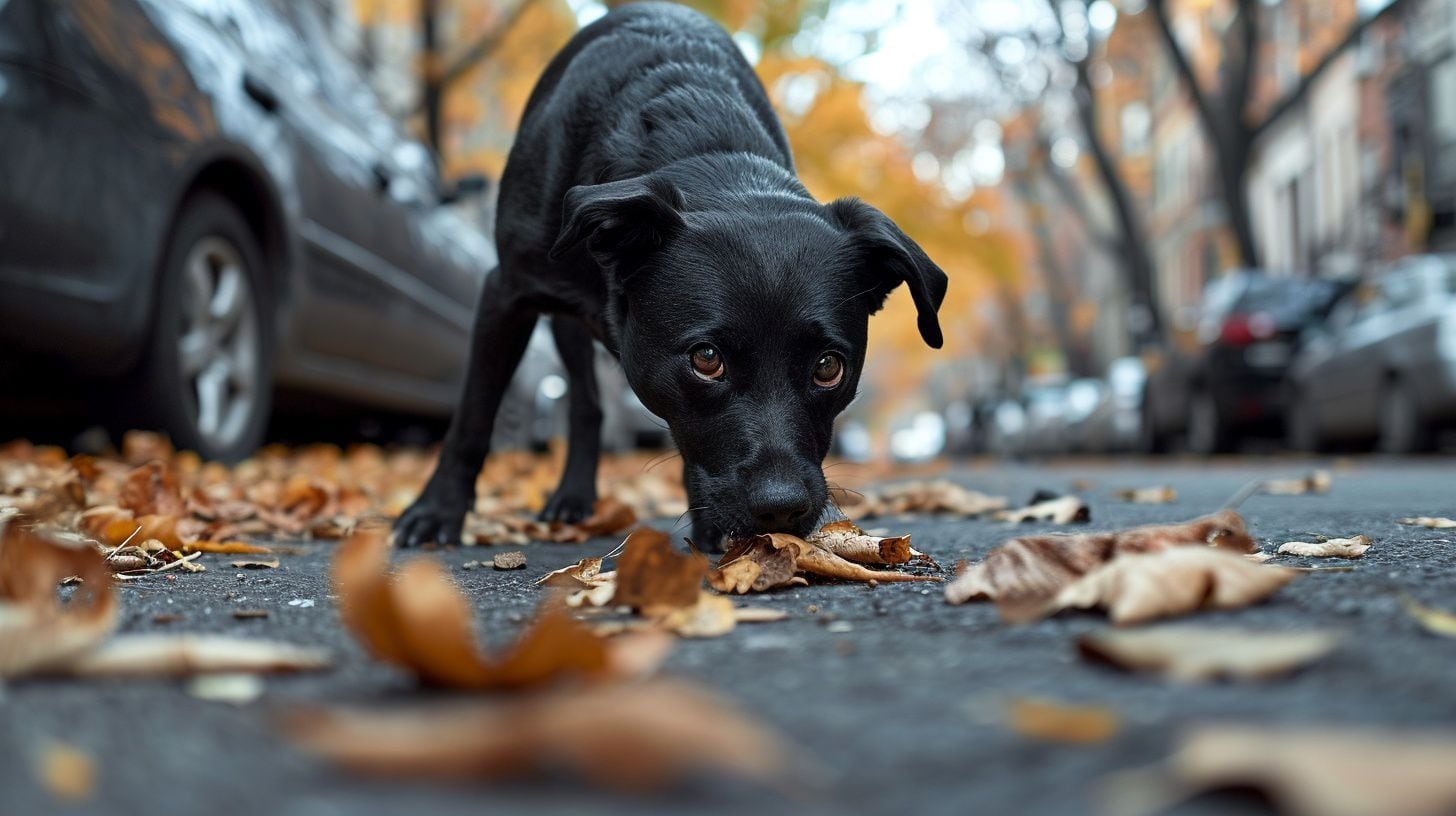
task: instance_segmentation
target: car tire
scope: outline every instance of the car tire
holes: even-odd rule
[[[1285,419],[1286,441],[1289,448],[1295,451],[1316,453],[1324,450],[1325,442],[1318,426],[1314,405],[1302,394],[1296,393],[1290,397]]]
[[[1431,445],[1431,434],[1423,425],[1414,393],[1408,384],[1398,379],[1390,382],[1381,400],[1379,427],[1376,447],[1379,452],[1397,455],[1416,453],[1429,449]]]
[[[1191,453],[1204,456],[1227,452],[1231,446],[1231,435],[1226,423],[1219,414],[1217,404],[1211,392],[1206,389],[1200,389],[1194,393],[1189,403],[1188,423],[1185,433],[1185,447]]]
[[[263,441],[270,415],[273,385],[273,314],[259,241],[237,209],[226,199],[209,191],[191,195],[181,207],[166,247],[159,276],[150,337],[133,383],[133,425],[165,432],[177,448],[195,451],[206,459],[235,462],[251,454]]]

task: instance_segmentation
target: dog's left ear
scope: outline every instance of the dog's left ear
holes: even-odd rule
[[[579,185],[570,189],[564,197],[561,229],[549,255],[552,260],[557,259],[584,241],[592,254],[604,268],[613,266],[631,253],[644,253],[661,246],[671,234],[684,226],[682,215],[683,203],[680,193],[668,182],[648,175],[593,185]]]
[[[850,197],[836,200],[827,206],[830,217],[852,237],[859,262],[877,287],[871,292],[877,299],[871,313],[879,310],[888,294],[903,281],[908,286],[918,313],[918,327],[924,341],[932,348],[940,348],[944,343],[937,313],[947,291],[948,280],[946,275],[909,236],[904,233],[887,215],[857,198]]]

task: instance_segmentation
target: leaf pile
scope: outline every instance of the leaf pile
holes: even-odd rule
[[[267,548],[241,540],[268,537],[295,539],[343,539],[361,524],[394,518],[417,496],[433,466],[432,457],[413,450],[385,451],[373,446],[284,448],[274,445],[232,468],[204,462],[191,452],[177,452],[155,433],[127,433],[121,454],[107,457],[67,456],[59,449],[14,442],[0,448],[0,519],[21,514],[51,529],[86,535],[106,547],[117,573],[159,569],[193,551],[266,555]],[[613,489],[580,524],[542,523],[529,517],[545,505],[559,472],[557,458],[507,452],[490,457],[477,482],[478,501],[464,529],[468,544],[523,543],[532,539],[571,543],[624,531],[640,518],[679,515],[687,509],[679,478],[661,471],[648,471],[646,456],[607,457],[601,476]]]
[[[36,533],[17,518],[0,526],[0,679],[44,675],[93,676],[177,676],[211,672],[264,672],[317,670],[329,666],[329,656],[322,651],[273,642],[206,635],[126,635],[110,638],[118,617],[118,605],[106,559],[90,545]],[[62,603],[56,587],[67,578],[80,579],[69,601]]]
[[[1183,523],[1145,526],[1110,532],[1029,536],[1015,538],[991,551],[979,564],[961,566],[954,580],[946,585],[946,599],[953,605],[976,599],[995,600],[1004,619],[1016,621],[1034,620],[1051,613],[1060,592],[1102,569],[1121,556],[1160,553],[1171,549],[1191,546],[1217,549],[1233,553],[1249,553],[1258,550],[1241,516],[1229,509]]]

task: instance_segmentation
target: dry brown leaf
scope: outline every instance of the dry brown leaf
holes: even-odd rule
[[[693,607],[696,603],[709,565],[701,556],[680,554],[672,545],[668,535],[659,531],[645,528],[633,532],[626,540],[622,554],[617,558],[615,604],[642,609]]]
[[[1425,629],[1430,633],[1445,637],[1456,638],[1456,613],[1451,612],[1424,605],[1410,598],[1404,598],[1403,604],[1409,614]]]
[[[90,754],[77,747],[63,743],[53,742],[44,746],[37,761],[36,773],[43,787],[56,799],[72,803],[83,802],[93,798],[96,779],[96,763]]]
[[[799,571],[825,577],[851,581],[888,583],[895,582],[939,582],[943,580],[938,576],[907,573],[884,570],[873,570],[845,559],[823,547],[796,539],[801,545],[795,566]],[[776,537],[781,534],[771,534]]]
[[[659,626],[679,636],[690,638],[702,638],[717,637],[732,631],[738,620],[733,604],[726,596],[701,591],[697,603],[688,607],[673,607],[654,617]]]
[[[1165,763],[1155,768],[1121,773],[1107,780],[1103,793],[1107,812],[1129,816],[1151,816],[1201,792],[1231,788],[1253,788],[1267,794],[1279,812],[1296,816],[1442,816],[1456,811],[1456,742],[1447,735],[1417,731],[1363,730],[1328,727],[1280,728],[1210,725],[1195,728],[1182,735],[1178,749]]]
[[[202,674],[302,672],[326,669],[332,664],[327,650],[304,647],[282,642],[215,635],[186,634],[182,635],[127,635],[117,637],[50,673],[78,677],[132,677],[187,676]]]
[[[24,520],[17,519],[0,526],[0,679],[43,671],[62,664],[91,649],[106,638],[115,627],[118,605],[109,567],[92,545],[41,535],[26,528]],[[74,575],[82,581],[68,602],[62,603],[56,590],[61,581]]]
[[[715,568],[708,572],[709,585],[721,592],[745,593],[749,591],[761,592],[787,585],[793,580],[801,547],[789,537],[758,536],[731,544]]]
[[[277,559],[270,560],[235,560],[229,563],[233,568],[244,569],[277,569],[281,562]]]
[[[283,722],[287,733],[304,747],[361,774],[390,778],[513,779],[566,770],[604,788],[637,791],[655,790],[691,774],[706,772],[767,782],[803,779],[803,761],[771,734],[718,697],[680,683],[657,681],[637,684],[614,684],[561,693],[541,694],[507,702],[473,702],[383,711],[317,709],[296,712]]]
[[[1254,564],[1236,555],[1209,548],[1177,547],[1154,553],[1122,555],[1064,588],[1044,607],[1028,617],[1032,619],[1070,608],[1102,608],[1107,610],[1109,619],[1118,624],[1136,624],[1159,618],[1185,614],[1202,609],[1227,609],[1240,608],[1264,599],[1296,577],[1297,573],[1286,568]]]
[[[134,469],[126,476],[119,493],[117,503],[121,508],[131,512],[138,517],[150,515],[179,516],[186,512],[175,472],[164,461],[151,461]]]
[[[1078,641],[1079,650],[1085,656],[1131,671],[1156,673],[1177,681],[1192,682],[1222,679],[1243,680],[1267,679],[1288,674],[1319,659],[1334,649],[1339,640],[1338,634],[1329,632],[1271,632],[1226,628],[1160,626],[1134,630],[1105,630],[1084,635]]]
[[[1120,718],[1114,709],[1104,706],[1073,706],[1051,701],[1027,698],[1015,698],[1007,703],[1007,724],[1014,732],[1043,741],[1074,744],[1093,744],[1107,741],[1116,734],[1120,727]]]
[[[1404,525],[1419,526],[1431,529],[1456,529],[1456,519],[1441,517],[1409,517],[1397,519],[1397,523]]]
[[[733,610],[735,620],[739,623],[753,623],[776,622],[788,618],[786,611],[761,607],[738,607]]]
[[[859,519],[892,515],[925,513],[936,514],[948,514],[971,517],[1006,508],[1006,498],[989,496],[946,480],[938,480],[905,482],[858,494],[842,490],[834,491],[832,497],[836,505],[850,518]]]
[[[1336,557],[1354,559],[1362,557],[1372,544],[1371,540],[1365,535],[1358,535],[1350,538],[1341,538],[1327,539],[1317,542],[1291,542],[1283,544],[1278,548],[1278,554],[1312,557]]]
[[[1178,494],[1172,486],[1164,485],[1137,489],[1126,489],[1115,491],[1114,496],[1124,501],[1137,504],[1162,504],[1176,502]]]
[[[947,602],[957,604],[976,599],[996,600],[1005,618],[1021,618],[1033,613],[1061,589],[1119,555],[1162,551],[1172,547],[1209,546],[1243,554],[1258,550],[1241,516],[1231,510],[1225,510],[1178,524],[1147,525],[1119,531],[1068,535],[1056,534],[1012,539],[989,553],[980,563],[960,566],[956,577],[946,587]]]
[[[1261,486],[1262,492],[1272,495],[1286,495],[1323,494],[1328,492],[1332,484],[1331,474],[1326,470],[1315,470],[1301,478],[1266,480]]]
[[[1036,502],[1021,509],[996,511],[992,515],[993,519],[1012,523],[1047,522],[1060,525],[1090,521],[1090,509],[1079,497],[1068,495]]]
[[[594,583],[602,568],[604,557],[588,557],[580,560],[574,564],[550,572],[538,579],[534,584],[542,586],[571,589],[578,589]]]
[[[614,672],[608,644],[553,603],[546,605],[512,647],[497,661],[482,656],[475,641],[470,606],[438,561],[418,557],[403,565],[391,581],[388,566],[390,547],[382,531],[368,530],[359,532],[341,545],[333,563],[333,580],[344,625],[375,657],[409,670],[427,684],[455,688],[523,688],[543,685],[565,676],[602,677]]]
[[[524,569],[527,565],[527,559],[524,553],[517,551],[502,553],[493,556],[492,563],[494,569],[503,571]]]
[[[910,536],[880,537],[867,534],[852,521],[844,520],[826,524],[806,538],[806,542],[825,548],[847,560],[862,564],[885,565],[906,564],[913,560],[924,561],[938,568],[933,559],[912,547]]]
[[[637,523],[638,518],[632,507],[623,502],[611,497],[605,497],[596,501],[591,516],[574,525],[588,537],[609,536],[623,532]]]

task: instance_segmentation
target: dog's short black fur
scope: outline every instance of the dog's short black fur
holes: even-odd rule
[[[934,348],[943,342],[937,316],[947,276],[886,215],[854,198],[819,205],[795,176],[787,139],[755,74],[722,28],[695,12],[662,2],[622,6],[581,31],[549,65],[530,99],[501,181],[497,228],[501,266],[489,275],[478,306],[467,383],[430,484],[396,524],[401,545],[457,541],[489,442],[497,408],[539,316],[551,314],[554,337],[568,373],[570,390],[569,452],[561,481],[543,516],[570,521],[586,516],[595,501],[601,415],[592,368],[593,337],[617,354],[632,387],[649,410],[666,420],[682,457],[696,546],[714,550],[724,537],[758,531],[808,533],[828,499],[822,464],[830,446],[833,419],[852,401],[864,361],[868,318],[898,284],[906,283],[917,307],[920,334]]]

